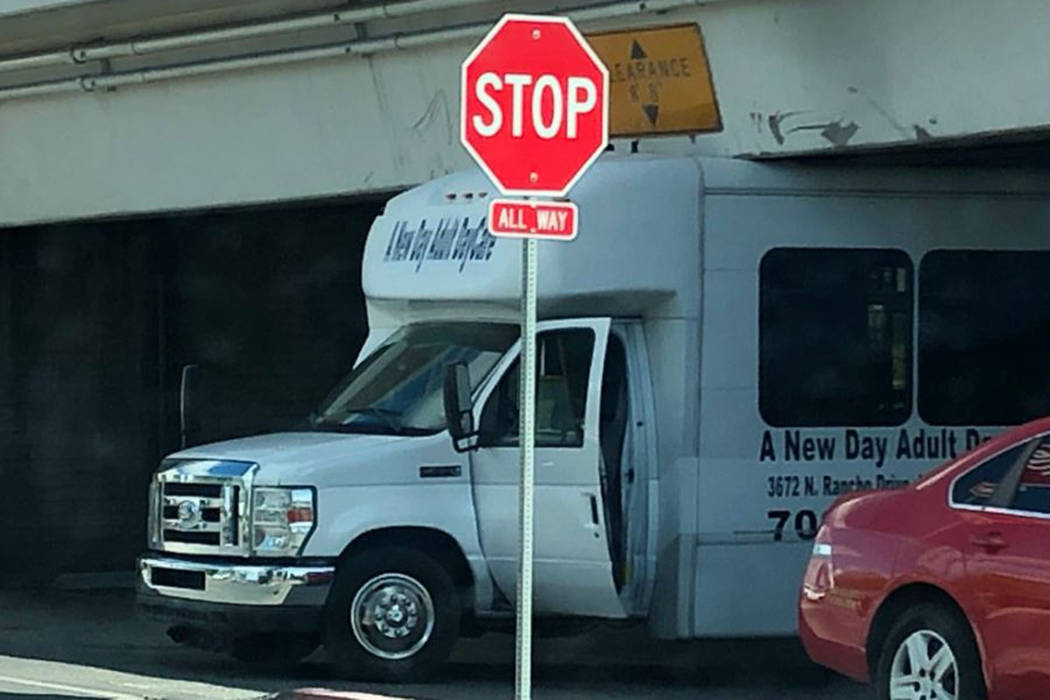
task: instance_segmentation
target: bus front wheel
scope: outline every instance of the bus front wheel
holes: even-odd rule
[[[422,552],[404,547],[383,547],[362,552],[341,562],[325,607],[323,624],[325,649],[345,675],[356,679],[394,682],[417,681],[431,674],[445,662],[459,634],[461,612],[458,594],[451,577],[439,563]]]

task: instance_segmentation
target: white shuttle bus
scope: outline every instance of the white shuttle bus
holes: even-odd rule
[[[538,618],[644,619],[656,638],[786,636],[796,633],[796,593],[822,511],[836,495],[852,489],[894,488],[1005,427],[1050,410],[1045,360],[1050,339],[1050,194],[1044,180],[1019,172],[862,168],[608,154],[598,162],[571,192],[580,209],[581,233],[573,243],[540,243],[534,607]],[[148,551],[139,559],[139,605],[148,615],[170,621],[173,639],[249,657],[302,657],[322,642],[337,663],[360,678],[414,679],[442,663],[458,636],[478,634],[512,618],[518,546],[518,351],[521,244],[489,235],[484,217],[494,190],[479,171],[440,178],[392,198],[370,232],[362,265],[371,333],[352,370],[300,429],[186,448],[164,460],[151,483]],[[457,415],[450,435],[445,405]]]

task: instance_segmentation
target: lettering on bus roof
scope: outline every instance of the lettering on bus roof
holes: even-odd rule
[[[383,263],[407,263],[415,266],[413,272],[420,273],[427,262],[458,264],[458,271],[462,273],[468,263],[490,261],[497,240],[488,230],[485,217],[481,217],[476,225],[471,225],[469,217],[443,217],[432,221],[423,218],[415,227],[407,220],[397,220],[391,231],[383,258]]]

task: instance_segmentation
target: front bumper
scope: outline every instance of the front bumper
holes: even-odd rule
[[[246,634],[276,632],[288,635],[296,634],[315,635],[320,630],[322,612],[334,575],[335,565],[291,566],[203,561],[163,556],[143,556],[138,560],[137,607],[140,613],[154,620],[167,623],[181,634],[181,640],[193,639],[191,645],[218,648],[211,640],[232,639]]]
[[[335,565],[296,566],[195,560],[171,557],[146,555],[138,559],[139,588],[165,597],[219,604],[255,606],[323,606],[335,572]]]

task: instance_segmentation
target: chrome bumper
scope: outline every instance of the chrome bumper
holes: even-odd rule
[[[327,590],[334,577],[335,566],[287,566],[243,565],[190,561],[181,559],[155,556],[145,556],[138,559],[138,568],[142,587],[164,596],[213,603],[265,606],[277,606],[285,603],[294,589],[306,588]]]

